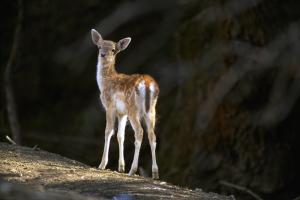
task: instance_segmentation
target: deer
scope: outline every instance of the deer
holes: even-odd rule
[[[129,36],[116,42],[108,40],[104,40],[100,34],[95,29],[91,29],[91,35],[93,43],[98,47],[98,57],[96,77],[97,82],[100,92],[100,100],[106,112],[106,117],[105,140],[103,153],[99,169],[103,170],[107,167],[110,143],[111,138],[114,134],[114,127],[116,119],[118,119],[117,140],[118,140],[119,150],[118,171],[122,173],[125,172],[124,149],[125,129],[128,120],[133,128],[135,141],[134,144],[135,147],[133,161],[128,175],[133,176],[137,171],[138,167],[139,155],[143,137],[142,121],[145,123],[152,156],[152,179],[159,179],[158,165],[156,159],[156,136],[154,131],[156,116],[156,105],[159,93],[159,87],[156,81],[150,75],[142,74],[135,74],[129,75],[117,72],[115,68],[116,55],[127,48],[132,39]]]

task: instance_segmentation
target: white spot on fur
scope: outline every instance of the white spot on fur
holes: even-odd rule
[[[139,91],[137,96],[136,103],[139,108],[139,112],[141,112],[137,115],[142,116],[142,112],[146,111],[145,110],[145,106],[144,108],[145,102],[144,104],[146,89],[145,82],[143,79],[138,85],[138,89]]]
[[[119,112],[122,113],[126,112],[126,108],[125,104],[121,99],[117,98],[116,99],[116,107]]]
[[[149,87],[150,90],[153,94],[155,91],[155,87],[153,83],[151,83]]]
[[[145,96],[145,82],[143,81],[141,81],[138,86],[139,91],[141,95],[141,96]]]

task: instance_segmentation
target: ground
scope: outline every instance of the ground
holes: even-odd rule
[[[205,193],[200,189],[192,190],[175,186],[162,181],[157,181],[137,176],[131,177],[127,175],[107,170],[100,170],[88,166],[79,162],[51,153],[36,148],[32,148],[15,145],[0,143],[0,198],[3,199],[68,199],[76,200],[87,199],[172,199],[198,199],[209,200],[207,199],[222,200],[230,199],[232,198],[212,193]]]

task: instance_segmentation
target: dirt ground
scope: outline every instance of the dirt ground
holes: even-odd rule
[[[63,157],[59,155],[36,149],[3,143],[0,143],[0,199],[72,199],[76,200],[87,199],[121,199],[125,200],[142,199],[201,199],[228,200],[233,198],[223,196],[213,193],[205,193],[198,189],[192,190],[175,186],[165,182],[148,179],[138,176],[131,177],[127,175],[107,170],[99,170],[88,166],[76,161]]]

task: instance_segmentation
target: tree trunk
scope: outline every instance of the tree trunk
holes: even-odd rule
[[[17,50],[19,45],[19,41],[21,29],[22,20],[23,16],[23,4],[22,0],[18,0],[18,16],[16,24],[16,27],[14,35],[13,42],[8,61],[5,69],[4,76],[4,87],[6,99],[6,102],[7,112],[9,123],[11,129],[13,140],[18,144],[22,143],[21,142],[21,134],[19,122],[17,113],[17,109],[15,99],[12,82],[12,77],[13,65],[15,58],[17,54]]]

